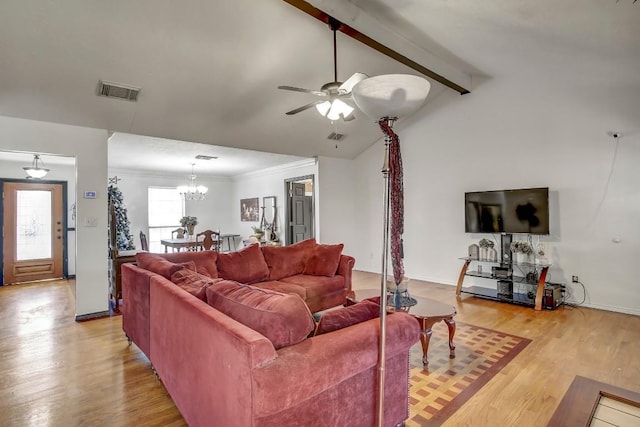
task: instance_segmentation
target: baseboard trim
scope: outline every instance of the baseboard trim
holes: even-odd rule
[[[110,311],[105,311],[80,315],[76,315],[75,320],[77,322],[82,322],[111,316]]]

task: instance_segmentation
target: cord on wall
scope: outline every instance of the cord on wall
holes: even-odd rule
[[[622,137],[622,134],[619,132],[612,132],[608,134],[613,138],[615,145],[613,157],[611,163],[610,169],[605,185],[601,200],[598,204],[593,218],[589,227],[590,229],[594,225],[600,214],[608,193],[610,183],[614,172],[616,160],[618,152],[619,145],[619,141]]]

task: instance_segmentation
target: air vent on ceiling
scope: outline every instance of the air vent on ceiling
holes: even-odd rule
[[[201,160],[210,160],[219,158],[217,156],[201,155],[196,155],[195,158]]]
[[[332,132],[327,138],[327,139],[337,141],[339,141],[345,137],[345,135],[340,133]]]
[[[136,102],[141,89],[136,87],[119,84],[103,81],[99,81],[98,90],[98,95],[107,97],[121,99]]]

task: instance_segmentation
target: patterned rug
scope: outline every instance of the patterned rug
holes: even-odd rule
[[[410,357],[410,417],[406,423],[406,427],[439,426],[527,346],[532,340],[472,325],[456,322],[456,331],[454,338],[456,357],[449,359],[448,332],[446,325],[442,322],[434,326],[428,354],[429,358],[428,371],[422,368],[422,349],[420,343],[412,347]]]

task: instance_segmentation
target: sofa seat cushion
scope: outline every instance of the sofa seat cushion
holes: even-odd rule
[[[267,289],[287,294],[295,294],[300,296],[305,301],[307,297],[306,288],[298,284],[270,280],[270,281],[254,283],[253,286],[263,289]]]
[[[139,267],[160,275],[161,275],[167,279],[170,279],[173,273],[182,269],[187,268],[196,271],[196,267],[194,261],[174,262],[170,261],[159,255],[146,252],[140,252],[136,254],[136,263]]]
[[[181,252],[162,254],[161,256],[168,260],[176,263],[188,261],[193,261],[196,266],[196,271],[201,274],[213,278],[217,278],[219,277],[216,263],[218,254],[216,251],[186,251]]]
[[[333,293],[344,289],[344,277],[340,276],[327,277],[325,276],[314,276],[302,274],[281,279],[280,282],[298,285],[304,287],[306,292],[305,300],[316,297]]]
[[[261,250],[258,244],[253,244],[241,250],[236,252],[218,254],[217,262],[218,276],[228,280],[235,281],[246,284],[250,284],[267,280],[269,276],[269,269]]]
[[[260,333],[271,341],[275,349],[290,346],[305,340],[314,329],[315,325],[312,315],[305,303],[297,294],[285,294],[267,289],[263,289],[229,280],[224,280],[213,286],[209,286],[206,291],[208,304],[237,321]]]
[[[304,273],[307,262],[314,253],[314,249],[316,245],[315,239],[312,238],[290,245],[278,247],[272,246],[265,246],[261,248],[264,257],[269,269],[269,280],[278,280],[282,278]]]
[[[335,275],[338,268],[343,247],[343,244],[330,245],[316,244],[311,255],[307,261],[304,272],[303,273],[308,275],[325,276],[331,277]]]
[[[206,288],[222,280],[218,278],[211,278],[186,268],[182,269],[177,271],[172,274],[170,280],[179,287],[189,293],[206,302]]]
[[[349,306],[323,312],[316,328],[315,335],[326,333],[341,329],[372,319],[379,317],[380,311],[380,305],[370,300],[364,300],[362,302]]]

